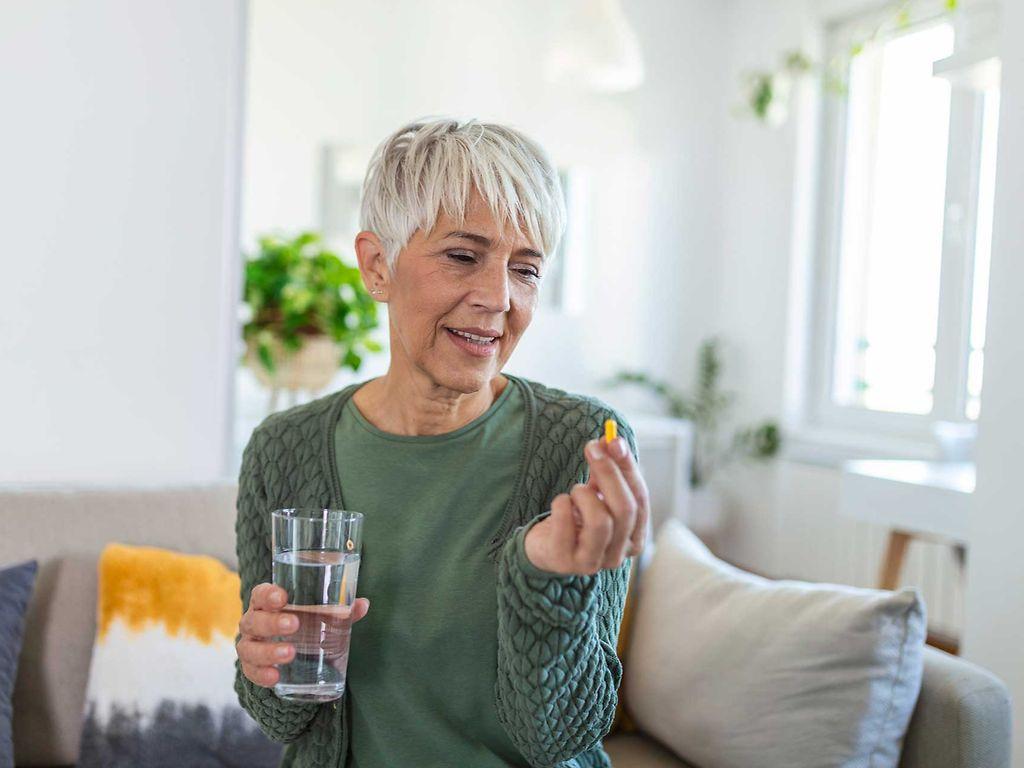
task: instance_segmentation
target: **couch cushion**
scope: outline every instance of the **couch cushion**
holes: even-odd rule
[[[639,733],[631,733],[607,737],[602,744],[614,768],[696,768],[693,765],[681,759],[655,740]]]
[[[14,751],[12,735],[12,698],[22,641],[25,614],[33,588],[38,564],[33,560],[0,569],[0,768],[12,768],[14,764]]]
[[[148,768],[166,767],[170,755],[177,766],[275,768],[280,762],[282,745],[269,740],[241,707],[234,689],[236,651],[234,642],[242,612],[239,576],[214,558],[145,546],[129,546],[113,543],[104,548],[99,564],[98,624],[89,677],[78,768],[117,766]]]
[[[920,690],[926,609],[916,589],[893,592],[793,581],[772,581],[737,569],[719,560],[678,520],[669,520],[661,529],[650,566],[645,570],[623,682],[634,717],[640,727],[695,764],[720,768],[797,768],[826,765],[897,766],[904,734]]]

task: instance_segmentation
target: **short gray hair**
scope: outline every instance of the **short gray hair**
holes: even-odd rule
[[[432,230],[441,208],[461,225],[471,188],[475,185],[502,229],[509,223],[541,250],[547,260],[553,257],[566,227],[566,209],[558,173],[544,149],[516,129],[498,124],[448,118],[420,119],[402,126],[379,145],[370,160],[362,188],[360,228],[374,232],[382,240],[389,269],[393,272],[399,251],[406,246],[417,229]]]

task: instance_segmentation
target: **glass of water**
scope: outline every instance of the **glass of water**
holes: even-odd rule
[[[351,612],[355,599],[360,560],[363,513],[334,509],[288,508],[272,511],[273,583],[285,589],[289,598],[282,612],[295,615],[299,622],[299,629],[292,634],[276,637],[274,641],[293,643],[296,652],[291,662],[277,665],[280,679],[273,688],[279,698],[309,702],[323,702],[340,698],[344,694],[351,633]]]

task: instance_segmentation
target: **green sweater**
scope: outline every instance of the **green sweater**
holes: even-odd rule
[[[513,492],[485,551],[496,569],[498,628],[495,703],[499,723],[529,764],[538,768],[584,768],[611,765],[600,744],[612,725],[623,668],[615,652],[632,559],[592,575],[558,575],[534,567],[525,556],[524,537],[530,526],[547,515],[553,498],[589,476],[582,446],[601,433],[605,417],[615,418],[634,455],[638,456],[633,432],[621,415],[597,398],[576,395],[507,373],[511,386],[518,386],[525,407],[522,448]],[[236,533],[243,610],[247,609],[252,587],[271,580],[269,512],[275,508],[301,506],[344,507],[333,434],[343,407],[360,384],[353,384],[335,393],[267,417],[254,432],[245,449],[240,473]],[[288,744],[281,766],[337,768],[345,766],[351,722],[349,696],[324,704],[290,702],[277,698],[272,689],[250,683],[237,662],[235,688],[241,704],[270,738]]]

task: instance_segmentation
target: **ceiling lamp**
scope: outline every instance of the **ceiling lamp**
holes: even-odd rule
[[[556,24],[551,46],[545,62],[545,78],[549,83],[571,85],[598,92],[621,92],[635,89],[644,82],[644,67],[638,38],[617,0],[575,0],[564,6],[563,17]]]

